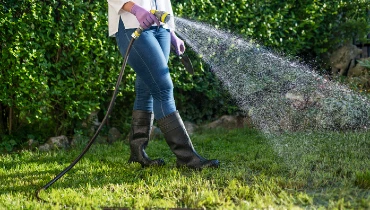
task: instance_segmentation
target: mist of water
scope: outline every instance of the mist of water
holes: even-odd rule
[[[254,124],[265,133],[271,133],[300,130],[312,131],[325,130],[331,130],[366,129],[370,123],[370,104],[368,99],[352,91],[347,87],[328,80],[313,71],[309,66],[287,58],[261,46],[251,40],[245,39],[215,28],[208,25],[176,17],[177,32],[194,51],[201,56],[203,60],[209,64],[211,70],[219,79],[225,88],[235,100],[240,108],[251,118]]]
[[[215,74],[222,83],[224,87],[236,101],[239,107],[252,121],[255,126],[262,131],[277,154],[292,168],[306,167],[307,161],[303,160],[301,155],[317,157],[320,152],[335,154],[342,154],[348,143],[338,142],[334,132],[367,130],[370,123],[370,104],[368,99],[352,91],[347,87],[326,79],[313,71],[310,67],[276,53],[250,40],[216,29],[208,25],[176,17],[177,32],[194,51],[210,66],[210,70]],[[369,143],[365,134],[358,133],[355,145],[365,145]],[[347,147],[347,151],[351,152],[362,148],[353,148]],[[360,167],[368,166],[365,160]]]

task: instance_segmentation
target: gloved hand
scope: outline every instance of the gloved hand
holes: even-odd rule
[[[140,24],[140,26],[144,29],[146,29],[150,27],[155,23],[156,23],[158,27],[160,24],[159,20],[151,13],[140,6],[136,4],[135,3],[132,7],[130,12],[134,15],[135,15]]]
[[[177,36],[174,31],[171,31],[170,33],[171,39],[171,43],[175,49],[175,52],[177,56],[182,55],[185,51],[185,46],[184,41],[177,37]]]

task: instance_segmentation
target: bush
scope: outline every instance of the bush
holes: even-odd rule
[[[0,47],[1,51],[0,88],[0,148],[11,150],[16,144],[20,145],[31,136],[41,142],[45,141],[48,137],[61,134],[71,136],[75,129],[80,129],[81,122],[94,110],[101,109],[100,116],[104,115],[112,94],[122,61],[122,57],[117,49],[115,39],[108,36],[107,17],[107,2],[79,0],[75,1],[63,0],[48,0],[44,1],[26,0],[5,0],[0,6]],[[109,124],[123,129],[128,127],[134,98],[134,87],[135,75],[132,69],[127,66],[125,72],[124,80]],[[177,93],[203,94],[208,88],[205,84],[199,87],[183,69],[179,61],[172,57],[171,64],[175,87]],[[186,102],[190,96],[177,96],[177,104],[185,110],[193,110],[184,112],[185,119],[203,118],[202,110],[187,109],[194,106]],[[210,109],[206,116],[213,116],[219,106],[209,101],[217,101],[220,96],[219,89],[213,88],[206,97],[196,96],[202,99],[202,103],[216,108]],[[205,69],[196,74],[197,80],[206,80],[209,85],[217,87],[217,83],[210,73],[203,76]],[[203,64],[199,62],[198,67]]]
[[[99,108],[101,102],[106,101],[107,93],[114,85],[121,58],[115,46],[115,41],[107,36],[106,4],[98,2],[92,3],[80,0],[76,1],[55,0],[43,1],[25,0],[27,1],[7,1],[0,5],[1,49],[1,81],[0,104],[1,112],[0,135],[11,134],[18,135],[18,138],[25,138],[30,133],[41,138],[62,134],[71,134],[76,123],[87,116],[91,111]]]
[[[31,136],[42,143],[50,136],[63,134],[71,136],[91,111],[101,109],[100,115],[104,115],[116,81],[122,60],[116,46],[115,39],[108,37],[107,22],[107,1],[70,0],[3,0],[0,6],[0,47],[1,51],[0,88],[0,148],[10,149],[22,143]],[[352,36],[362,37],[368,30],[369,22],[366,12],[370,7],[365,0],[343,1],[332,1],[324,0],[311,2],[307,0],[295,1],[271,1],[263,2],[255,0],[224,1],[194,0],[173,0],[174,11],[178,16],[195,17],[199,20],[209,22],[219,28],[225,28],[260,41],[263,45],[296,55],[308,55],[308,57],[319,57],[344,40]],[[219,115],[235,112],[237,108],[204,62],[193,52],[189,52],[196,70],[195,76],[187,74],[179,61],[173,55],[170,62],[171,74],[174,81],[176,102],[185,120],[190,120],[198,122],[211,119]],[[127,66],[123,83],[110,122],[110,126],[116,126],[123,131],[129,126],[131,110],[134,98],[134,85],[135,75],[131,68]]]
[[[368,0],[346,0],[342,1],[330,0],[324,0],[314,1],[306,0],[270,1],[248,0],[227,1],[221,0],[214,1],[206,0],[174,0],[177,15],[210,23],[216,27],[230,30],[231,31],[259,41],[263,45],[293,55],[299,55],[306,58],[306,60],[316,59],[322,62],[325,54],[348,40],[357,39],[365,39],[370,30],[370,18],[368,14],[370,10],[370,5]]]

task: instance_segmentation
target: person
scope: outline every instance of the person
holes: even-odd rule
[[[135,100],[132,115],[132,120],[131,129],[129,137],[130,150],[131,152],[129,162],[135,162],[140,163],[142,167],[153,166],[160,166],[165,164],[164,159],[153,159],[149,158],[145,151],[149,141],[150,133],[153,123],[154,118],[157,120],[158,126],[162,132],[167,143],[177,159],[177,166],[181,167],[183,166],[195,169],[201,169],[211,167],[218,167],[220,162],[216,159],[208,160],[199,155],[194,148],[178,111],[177,111],[173,94],[173,85],[169,71],[168,64],[171,44],[176,48],[175,53],[179,55],[183,54],[185,50],[184,42],[175,34],[175,24],[173,16],[167,24],[162,23],[149,11],[153,9],[173,14],[173,12],[170,0],[108,0],[108,10],[109,36],[115,36],[120,53],[124,56],[127,48],[131,39],[131,35],[140,25],[144,30],[139,38],[134,42],[128,59],[128,63],[134,70],[136,74],[135,89]]]

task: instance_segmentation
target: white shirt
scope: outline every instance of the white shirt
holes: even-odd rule
[[[118,30],[119,18],[121,18],[124,24],[126,29],[138,28],[140,25],[138,21],[134,15],[122,9],[123,5],[128,2],[131,1],[136,4],[148,10],[155,9],[161,11],[165,11],[171,15],[170,21],[162,27],[167,28],[174,32],[175,26],[173,12],[170,0],[108,0],[108,18],[109,32],[109,36],[114,36]]]

